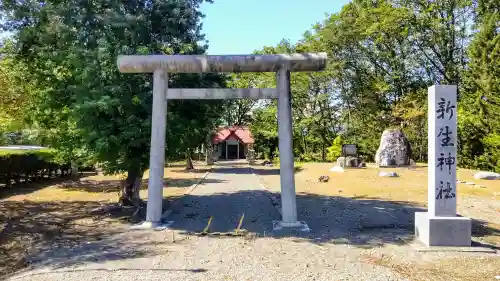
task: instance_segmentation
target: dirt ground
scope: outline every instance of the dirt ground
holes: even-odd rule
[[[66,180],[15,186],[9,189],[0,190],[0,273],[1,279],[12,272],[29,266],[27,257],[37,253],[43,253],[49,249],[64,247],[72,249],[83,243],[103,241],[121,232],[132,222],[130,218],[135,209],[114,209],[103,212],[101,207],[112,205],[117,201],[120,184],[120,176],[85,176],[75,181]],[[309,163],[298,165],[295,179],[298,197],[346,198],[343,200],[314,200],[310,202],[343,202],[347,207],[362,206],[351,202],[395,202],[395,206],[414,206],[425,210],[427,195],[427,168],[421,165],[415,169],[399,168],[382,170],[398,172],[399,178],[382,178],[378,176],[379,169],[370,164],[368,168],[347,170],[343,173],[330,172],[331,163]],[[500,259],[498,254],[470,253],[422,253],[412,249],[408,242],[390,243],[367,249],[358,256],[363,263],[384,266],[412,280],[494,280],[500,273]],[[500,181],[475,181],[472,176],[474,172],[469,170],[458,170],[458,179],[468,181],[485,186],[480,187],[463,184],[458,185],[458,213],[473,219],[473,240],[483,246],[500,250]],[[189,187],[209,170],[205,167],[197,164],[195,172],[186,172],[182,166],[165,168],[166,186],[164,190],[165,197],[171,200],[183,195]],[[258,177],[271,191],[279,192],[279,168],[258,166]],[[147,198],[147,171],[141,190],[141,198]],[[131,245],[116,244],[113,249],[122,249],[117,257],[127,257],[123,250]],[[328,175],[331,179],[326,183],[319,183],[318,178],[322,175]],[[370,229],[365,229],[357,234],[372,236]],[[353,247],[349,251],[359,252],[361,248]],[[158,248],[165,241],[160,241],[153,247]],[[412,229],[405,229],[405,233],[412,234]],[[391,229],[383,229],[390,235]],[[361,211],[349,210],[357,214]]]
[[[1,279],[10,273],[28,266],[24,257],[34,252],[39,252],[55,245],[66,247],[71,247],[83,241],[96,241],[119,232],[131,222],[135,222],[133,217],[134,209],[108,208],[115,205],[118,200],[121,179],[124,175],[100,176],[87,174],[73,180],[67,179],[55,179],[48,181],[16,185],[10,188],[0,187],[0,273]],[[165,187],[163,191],[167,204],[172,200],[184,194],[186,190],[208,171],[201,163],[195,163],[195,170],[187,172],[182,165],[165,168]],[[140,194],[143,199],[147,199],[147,189],[148,171],[146,171],[142,184]]]
[[[362,169],[346,169],[344,173],[330,172],[334,164],[330,163],[307,163],[296,165],[296,191],[298,195],[317,195],[348,198],[354,200],[376,200],[392,202],[403,205],[419,207],[425,209],[427,200],[427,167],[419,164],[415,169],[401,168],[377,168],[374,164]],[[431,253],[408,255],[408,251],[401,246],[390,245],[382,248],[378,251],[368,252],[363,255],[363,260],[369,263],[386,266],[407,277],[411,280],[494,280],[494,277],[500,275],[500,255],[482,254],[447,254]],[[458,184],[458,213],[463,216],[473,218],[472,240],[479,245],[500,250],[500,181],[476,180],[472,177],[475,171],[460,168],[457,173],[457,178],[462,181],[472,182],[478,185]],[[279,192],[279,171],[277,167],[257,167],[260,171],[258,175],[264,185],[273,192]],[[396,178],[379,177],[379,171],[394,171],[400,176]],[[320,184],[318,178],[324,175],[329,176],[329,182]]]

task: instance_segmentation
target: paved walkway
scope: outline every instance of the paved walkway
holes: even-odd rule
[[[249,167],[241,163],[222,163],[189,195],[183,198],[179,209],[174,211],[168,219],[174,221],[170,230],[164,231],[141,230],[132,231],[111,237],[103,241],[89,243],[85,247],[77,249],[65,249],[58,259],[49,256],[45,257],[47,267],[24,273],[10,280],[55,280],[59,281],[116,280],[124,281],[141,280],[272,280],[405,280],[387,268],[359,262],[361,250],[347,245],[323,244],[295,237],[279,238],[268,234],[272,229],[272,221],[280,219],[279,213],[272,205],[268,193],[261,188],[258,180]],[[259,233],[258,237],[252,236],[234,237],[209,235],[205,236],[186,234],[203,231],[212,216],[209,232],[233,232],[244,214],[242,228],[252,233]]]
[[[252,174],[251,168],[241,162],[225,162],[218,166],[208,176],[205,185],[203,182],[189,195],[182,198],[182,208],[176,211],[167,219],[174,221],[172,228],[192,232],[201,232],[207,225],[212,216],[209,232],[231,232],[235,230],[242,218],[241,228],[262,235],[272,232],[272,221],[281,219],[279,213],[272,205],[268,192],[261,188],[258,178]]]

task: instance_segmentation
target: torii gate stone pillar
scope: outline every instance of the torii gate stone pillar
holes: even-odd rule
[[[127,73],[153,73],[153,102],[150,159],[150,171],[148,187],[147,213],[145,225],[155,227],[161,223],[162,210],[165,148],[165,139],[167,108],[167,99],[228,99],[247,98],[251,99],[278,98],[278,124],[280,160],[280,171],[282,219],[274,228],[293,227],[308,229],[306,224],[297,220],[296,198],[294,176],[294,166],[290,80],[290,72],[299,71],[320,71],[326,69],[327,53],[305,53],[303,54],[243,55],[225,55],[221,56],[199,55],[155,55],[119,56],[117,62],[120,72]],[[262,89],[258,88],[238,89],[168,89],[168,73],[226,73],[229,72],[276,72],[276,89]]]

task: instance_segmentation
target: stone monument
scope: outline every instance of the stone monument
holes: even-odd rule
[[[360,157],[358,157],[357,149],[357,145],[353,144],[343,144],[342,146],[341,157],[337,158],[336,163],[337,166],[344,168],[357,168],[363,163],[363,159]]]
[[[351,156],[340,156],[342,157],[338,157],[336,161],[336,165],[341,167],[344,168],[358,168],[363,162],[363,158],[359,157]]]
[[[399,129],[388,129],[383,132],[378,150],[377,150],[375,158],[376,163],[379,167],[402,166],[406,166],[410,164],[411,152],[411,146],[405,134]]]
[[[471,219],[457,216],[456,210],[457,198],[456,170],[457,166],[457,87],[453,85],[438,85],[429,88],[428,103],[428,212],[415,212],[415,235],[422,242],[428,246],[471,246]]]

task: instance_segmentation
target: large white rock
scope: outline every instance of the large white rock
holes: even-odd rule
[[[411,152],[411,146],[405,134],[399,129],[388,129],[383,132],[380,143],[379,147],[376,153],[375,160],[379,167],[398,166],[406,166],[410,164]]]
[[[385,172],[383,171],[379,173],[379,176],[382,177],[399,177],[399,175],[395,172]]]
[[[478,180],[480,179],[491,180],[499,180],[500,178],[500,174],[498,173],[483,171],[481,171],[474,174],[474,178]]]
[[[340,166],[335,166],[329,170],[332,172],[340,172],[340,173],[344,172],[344,169]]]

